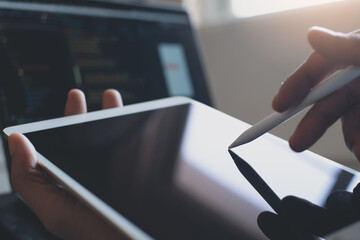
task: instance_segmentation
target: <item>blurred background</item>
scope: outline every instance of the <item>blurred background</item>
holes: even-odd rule
[[[303,62],[312,51],[306,39],[307,31],[311,26],[320,26],[343,32],[352,31],[360,27],[360,16],[357,12],[360,8],[360,1],[356,0],[248,0],[185,0],[181,1],[170,1],[166,4],[181,4],[189,12],[198,36],[215,106],[219,109],[246,122],[253,124],[272,112],[271,105],[272,98],[276,93],[282,81]],[[343,140],[341,125],[338,121],[310,150],[331,159],[356,169],[360,169],[360,165],[346,148]],[[301,117],[299,115],[271,132],[284,139],[288,139]]]

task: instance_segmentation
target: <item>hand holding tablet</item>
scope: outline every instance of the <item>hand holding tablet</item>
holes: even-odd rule
[[[25,136],[18,134],[13,134],[8,137],[10,151],[12,159],[12,165],[11,178],[13,187],[35,213],[49,231],[55,235],[64,239],[119,239],[119,233],[112,227],[90,209],[84,205],[68,191],[55,185],[44,172],[40,170],[37,162],[35,149]],[[76,89],[69,92],[65,112],[65,116],[84,113],[86,112],[86,104],[84,94]],[[109,90],[104,93],[103,100],[104,108],[118,107],[121,106],[121,97],[117,91]]]

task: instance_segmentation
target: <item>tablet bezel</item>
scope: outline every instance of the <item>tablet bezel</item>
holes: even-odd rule
[[[5,128],[3,131],[5,134],[6,138],[14,133],[19,133],[23,134],[43,130],[66,126],[81,123],[105,119],[117,116],[127,115],[147,111],[187,104],[202,104],[187,97],[171,97],[168,98],[130,105],[122,107],[103,110],[87,113],[64,117],[30,123]],[[37,152],[37,161],[46,171],[73,194],[112,225],[125,237],[129,239],[154,239],[141,229],[103,201],[77,182],[67,174],[44,157],[44,156]]]

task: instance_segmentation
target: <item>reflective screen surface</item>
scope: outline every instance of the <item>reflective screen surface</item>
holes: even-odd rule
[[[40,153],[101,199],[156,239],[266,239],[258,228],[256,222],[257,215],[262,211],[271,209],[268,205],[239,172],[228,153],[227,148],[237,136],[250,126],[240,121],[201,104],[194,103],[131,114],[26,134]],[[360,179],[357,173],[310,152],[295,153],[290,150],[286,142],[269,134],[266,134],[253,142],[234,149],[236,153],[248,162],[264,179],[280,198],[290,194],[305,198],[321,206],[330,192],[336,189],[352,189]]]

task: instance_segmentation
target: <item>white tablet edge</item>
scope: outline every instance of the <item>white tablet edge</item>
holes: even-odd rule
[[[132,239],[149,240],[154,238],[151,237],[141,229],[134,224],[119,213],[78,183],[68,175],[49,161],[43,156],[37,152],[37,159],[39,164],[52,176],[61,184],[66,188],[73,194],[81,201],[102,217],[118,230],[118,231],[128,239]]]
[[[57,118],[24,124],[8,127],[2,131],[9,137],[12,133],[26,133],[49,129],[59,127],[80,123],[103,119],[140,112],[159,109],[178,105],[197,102],[187,97],[171,97],[163,99],[150,101],[142,103],[134,104],[122,107],[108,109],[102,110],[81,114]]]
[[[12,133],[26,133],[69,125],[103,119],[118,116],[158,109],[185,104],[190,103],[199,103],[189,98],[183,97],[173,97],[169,98],[130,105],[123,107],[103,110],[87,113],[64,117],[47,120],[31,123],[14,126],[6,128],[2,131],[9,137]],[[77,197],[111,224],[123,234],[130,239],[154,239],[123,216],[89,191],[52,163],[39,153],[38,154],[38,163],[55,178],[58,182],[62,184]]]

